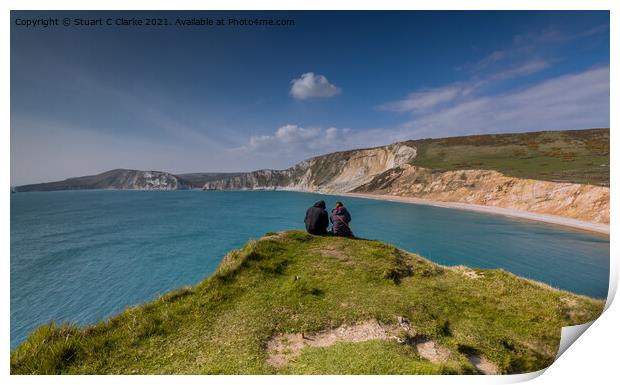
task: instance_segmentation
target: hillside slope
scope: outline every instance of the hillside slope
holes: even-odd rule
[[[385,373],[433,374],[456,373],[518,373],[542,369],[552,363],[558,348],[561,327],[594,320],[603,309],[603,301],[576,295],[520,278],[503,271],[440,266],[418,256],[377,241],[309,235],[300,231],[270,234],[228,254],[212,276],[195,286],[174,291],[150,303],[129,309],[104,322],[85,327],[48,325],[41,327],[11,354],[11,374],[39,373],[168,373],[235,374],[290,373],[318,374]]]
[[[545,131],[511,134],[478,135],[409,141],[403,143],[417,147],[418,155],[412,164],[419,167],[439,171],[468,170],[475,169],[497,171],[507,176],[518,178],[603,186],[609,186],[610,172],[609,173],[610,133],[609,128],[556,131]]]

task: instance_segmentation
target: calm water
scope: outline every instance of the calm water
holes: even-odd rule
[[[15,347],[37,326],[52,320],[92,323],[119,312],[126,306],[145,302],[173,288],[195,283],[212,273],[225,253],[269,231],[302,228],[306,207],[323,198],[332,207],[336,197],[291,192],[213,192],[191,191],[157,192],[122,191],[84,191],[76,192],[21,193],[11,195],[11,347]],[[609,267],[609,238],[556,226],[498,216],[426,206],[350,198],[342,198],[353,215],[352,228],[358,237],[383,240],[446,265],[465,265],[487,268],[500,268],[568,290],[601,298],[607,295]]]

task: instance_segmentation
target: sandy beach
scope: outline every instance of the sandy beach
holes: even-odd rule
[[[428,205],[439,207],[459,209],[520,218],[576,228],[583,230],[610,235],[610,226],[607,224],[595,223],[553,215],[543,214],[519,210],[499,207],[464,203],[435,201],[411,197],[405,197],[389,195],[375,194],[351,193],[340,193],[336,195],[379,200]]]

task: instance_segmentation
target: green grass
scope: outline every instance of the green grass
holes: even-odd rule
[[[504,374],[538,370],[551,364],[558,348],[561,327],[595,319],[603,309],[603,302],[557,290],[498,270],[475,270],[481,277],[469,279],[457,268],[446,268],[378,241],[358,240],[328,236],[311,236],[299,230],[264,237],[228,254],[214,274],[196,286],[179,289],[145,305],[131,308],[110,319],[91,326],[43,325],[11,354],[11,374],[146,373],[251,374],[268,373],[474,373],[464,354],[474,351],[496,364]],[[371,319],[390,326],[397,323],[397,316],[407,317],[417,332],[452,350],[454,359],[441,365],[429,362],[418,356],[410,346],[392,341],[341,342],[322,348],[307,348],[287,365],[277,369],[266,364],[265,342],[274,334],[300,332],[311,333]]]
[[[609,186],[610,171],[609,148],[610,144],[609,129],[591,129],[589,130],[561,131],[548,131],[514,134],[482,135],[436,139],[417,140],[409,142],[417,147],[418,153],[412,164],[422,167],[442,171],[469,169],[484,169],[495,170],[509,176],[534,179]]]
[[[445,365],[433,364],[418,357],[411,346],[384,341],[368,341],[356,343],[349,343],[339,342],[330,347],[320,348],[305,348],[300,358],[284,368],[283,373],[290,374],[376,374],[380,373],[387,374],[455,374],[462,373],[463,369],[457,364]]]

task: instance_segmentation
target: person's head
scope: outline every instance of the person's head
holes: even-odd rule
[[[337,201],[335,205],[336,209],[337,208],[343,207],[343,203],[339,201]]]
[[[317,202],[314,205],[314,207],[316,207],[324,209],[326,208],[326,205],[325,201],[322,200]]]

